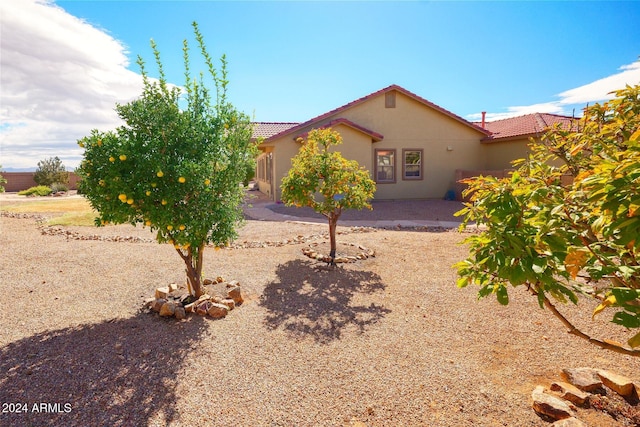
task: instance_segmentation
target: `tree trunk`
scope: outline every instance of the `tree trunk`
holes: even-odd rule
[[[336,231],[337,223],[339,216],[333,213],[328,217],[329,221],[329,227],[330,247],[330,251],[329,256],[331,259],[330,264],[335,266],[336,250]]]
[[[186,254],[180,249],[176,249],[186,265],[186,269],[187,281],[190,294],[198,298],[203,295],[202,282],[201,278],[203,265],[203,259],[204,243],[201,246],[195,249],[189,247]]]

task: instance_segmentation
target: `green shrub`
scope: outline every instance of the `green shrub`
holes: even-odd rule
[[[51,190],[53,193],[62,192],[68,192],[68,187],[66,184],[58,182],[51,184]]]
[[[51,194],[53,190],[49,187],[45,186],[36,186],[29,188],[29,189],[18,192],[18,195],[33,196],[47,196]]]
[[[67,184],[69,179],[69,175],[58,156],[46,159],[38,162],[38,167],[34,175],[34,180],[38,185],[49,186],[55,183],[62,183]]]
[[[6,192],[5,191],[5,189],[3,185],[1,185],[7,183],[7,181],[1,174],[0,176],[0,193]],[[2,172],[2,167],[0,164],[0,172]]]

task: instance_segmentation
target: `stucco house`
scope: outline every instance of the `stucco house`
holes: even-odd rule
[[[281,198],[280,183],[291,167],[291,160],[298,152],[300,145],[299,139],[312,129],[330,127],[339,132],[344,143],[336,148],[344,157],[356,160],[370,171],[372,177],[377,183],[376,200],[418,199],[442,198],[454,191],[459,195],[458,179],[476,171],[501,171],[511,168],[510,161],[526,155],[529,138],[538,136],[552,123],[570,123],[571,117],[542,114],[534,114],[492,122],[473,123],[397,85],[392,85],[302,123],[271,123],[259,122],[254,124],[254,138],[264,138],[259,147],[261,152],[257,160],[256,179],[260,190],[276,202]]]

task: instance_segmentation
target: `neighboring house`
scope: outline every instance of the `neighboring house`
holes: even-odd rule
[[[311,129],[330,127],[339,132],[343,139],[343,144],[334,148],[346,158],[356,160],[369,170],[377,185],[376,200],[443,198],[454,189],[459,197],[459,187],[456,182],[462,171],[503,170],[511,167],[510,161],[526,155],[528,138],[539,136],[548,124],[571,119],[567,117],[542,114],[524,116],[494,122],[472,123],[437,105],[397,85],[392,85],[303,123],[254,123],[254,138],[264,138],[259,147],[261,151],[257,161],[256,176],[259,190],[275,201],[281,200],[280,183],[291,167],[291,160],[298,152],[302,140]]]
[[[490,131],[490,135],[481,141],[485,149],[484,168],[493,170],[508,169],[511,161],[526,157],[529,151],[528,146],[531,137],[538,142],[547,128],[559,124],[565,129],[571,128],[576,119],[571,117],[544,113],[534,113],[526,115],[485,123],[485,128]]]

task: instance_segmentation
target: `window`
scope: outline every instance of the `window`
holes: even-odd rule
[[[423,153],[423,149],[404,149],[403,152],[403,180],[419,180],[423,179],[422,163]]]
[[[259,156],[257,160],[257,171],[256,178],[261,181],[266,181],[264,182],[271,183],[271,173],[272,153],[264,153]]]
[[[396,93],[395,91],[385,92],[385,108],[395,108],[396,106]]]
[[[390,150],[376,149],[375,152],[376,182],[381,183],[392,183],[396,181],[395,174],[395,150]]]

